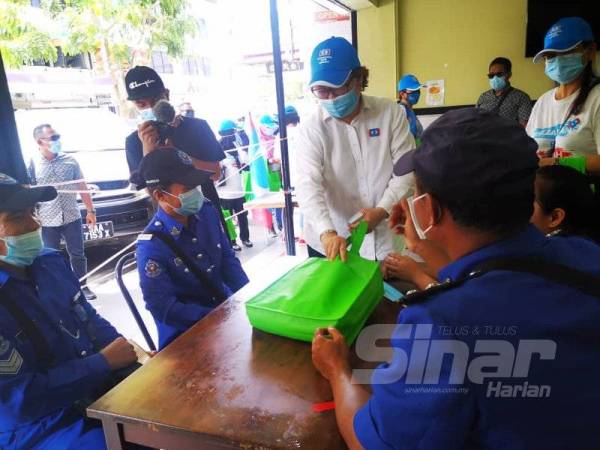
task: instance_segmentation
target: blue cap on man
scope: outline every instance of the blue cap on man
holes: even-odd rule
[[[544,41],[544,49],[537,53],[533,59],[534,64],[539,62],[546,52],[556,52],[561,53],[569,51],[573,49],[583,42],[589,42],[594,41],[594,37],[592,29],[588,22],[579,17],[568,17],[562,18],[551,27],[546,34]]]
[[[398,83],[397,90],[400,91],[414,91],[418,90],[423,87],[415,75],[411,74],[407,74],[402,77]]]
[[[311,79],[309,84],[309,88],[319,85],[335,88],[343,86],[349,78],[352,71],[361,66],[356,49],[346,39],[339,37],[332,37],[320,43],[316,46],[312,53],[311,60]]]

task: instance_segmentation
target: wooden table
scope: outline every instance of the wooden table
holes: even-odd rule
[[[127,442],[170,450],[215,449],[290,449],[333,450],[346,448],[338,431],[333,411],[313,413],[313,403],[333,400],[328,382],[317,373],[312,364],[310,344],[284,338],[253,330],[247,319],[244,302],[299,262],[297,257],[280,257],[273,265],[273,269],[265,278],[246,287],[177,339],[140,369],[89,407],[88,416],[102,420],[109,450],[127,449]],[[384,299],[369,319],[369,323],[395,323],[400,306]],[[373,367],[373,364],[353,362],[353,367]]]

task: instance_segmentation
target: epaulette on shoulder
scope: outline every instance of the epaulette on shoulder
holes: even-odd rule
[[[483,274],[483,271],[474,271],[465,277],[455,280],[448,279],[442,282],[436,282],[429,285],[423,290],[412,290],[407,293],[404,298],[404,303],[408,306],[415,304],[422,303],[432,298],[436,294],[450,290],[459,287],[467,281],[477,277]]]

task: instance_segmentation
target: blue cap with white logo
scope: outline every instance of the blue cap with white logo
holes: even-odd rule
[[[276,127],[279,125],[278,124],[271,115],[267,114],[260,116],[259,122],[262,126],[263,125],[270,127]]]
[[[590,24],[580,17],[568,17],[561,19],[553,25],[548,31],[544,39],[544,49],[537,53],[533,59],[534,64],[539,62],[546,52],[556,52],[561,53],[569,51],[573,49],[583,42],[589,42],[594,41],[594,37]]]
[[[312,53],[311,60],[311,79],[308,88],[319,85],[336,88],[343,86],[345,84],[353,70],[361,66],[356,49],[346,39],[339,37],[332,37],[317,45]]]
[[[402,91],[406,90],[409,91],[414,91],[418,90],[423,86],[416,77],[415,75],[411,74],[407,74],[402,77],[398,83],[397,90]]]
[[[230,119],[226,119],[221,122],[221,123],[218,130],[219,133],[237,129],[237,127],[235,123]]]
[[[32,187],[28,187],[19,183],[7,174],[0,173],[0,212],[14,212],[23,211],[34,206],[37,202],[44,202],[52,200],[57,197],[57,193],[54,187],[50,186],[40,187],[36,186]]]

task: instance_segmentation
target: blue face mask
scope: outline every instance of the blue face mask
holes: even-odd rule
[[[496,91],[500,91],[506,88],[507,84],[507,82],[505,78],[497,75],[490,79],[489,81],[491,88]]]
[[[0,239],[5,241],[8,250],[6,255],[0,255],[0,259],[8,263],[16,266],[23,267],[31,265],[35,259],[40,253],[43,248],[43,242],[41,234],[41,229],[36,230],[25,234],[14,236],[8,236]]]
[[[61,153],[62,151],[62,145],[60,140],[56,140],[58,141],[51,141],[49,148],[49,151],[54,154],[57,155]]]
[[[419,102],[420,96],[420,91],[414,91],[416,92],[412,92],[408,93],[407,98],[408,101],[410,105],[414,105]]]
[[[349,116],[355,109],[359,101],[359,97],[355,90],[351,89],[349,92],[333,99],[318,100],[320,104],[332,117],[340,119]]]
[[[574,53],[572,54],[555,56],[554,58],[550,58],[546,60],[545,73],[552,80],[561,84],[566,84],[576,79],[582,72],[584,68],[583,57],[583,53]]]
[[[200,188],[198,187],[188,191],[177,196],[165,191],[162,192],[173,197],[178,198],[182,205],[178,208],[173,208],[174,211],[179,214],[185,216],[190,216],[196,214],[200,210],[203,205],[204,201],[204,196]]]

